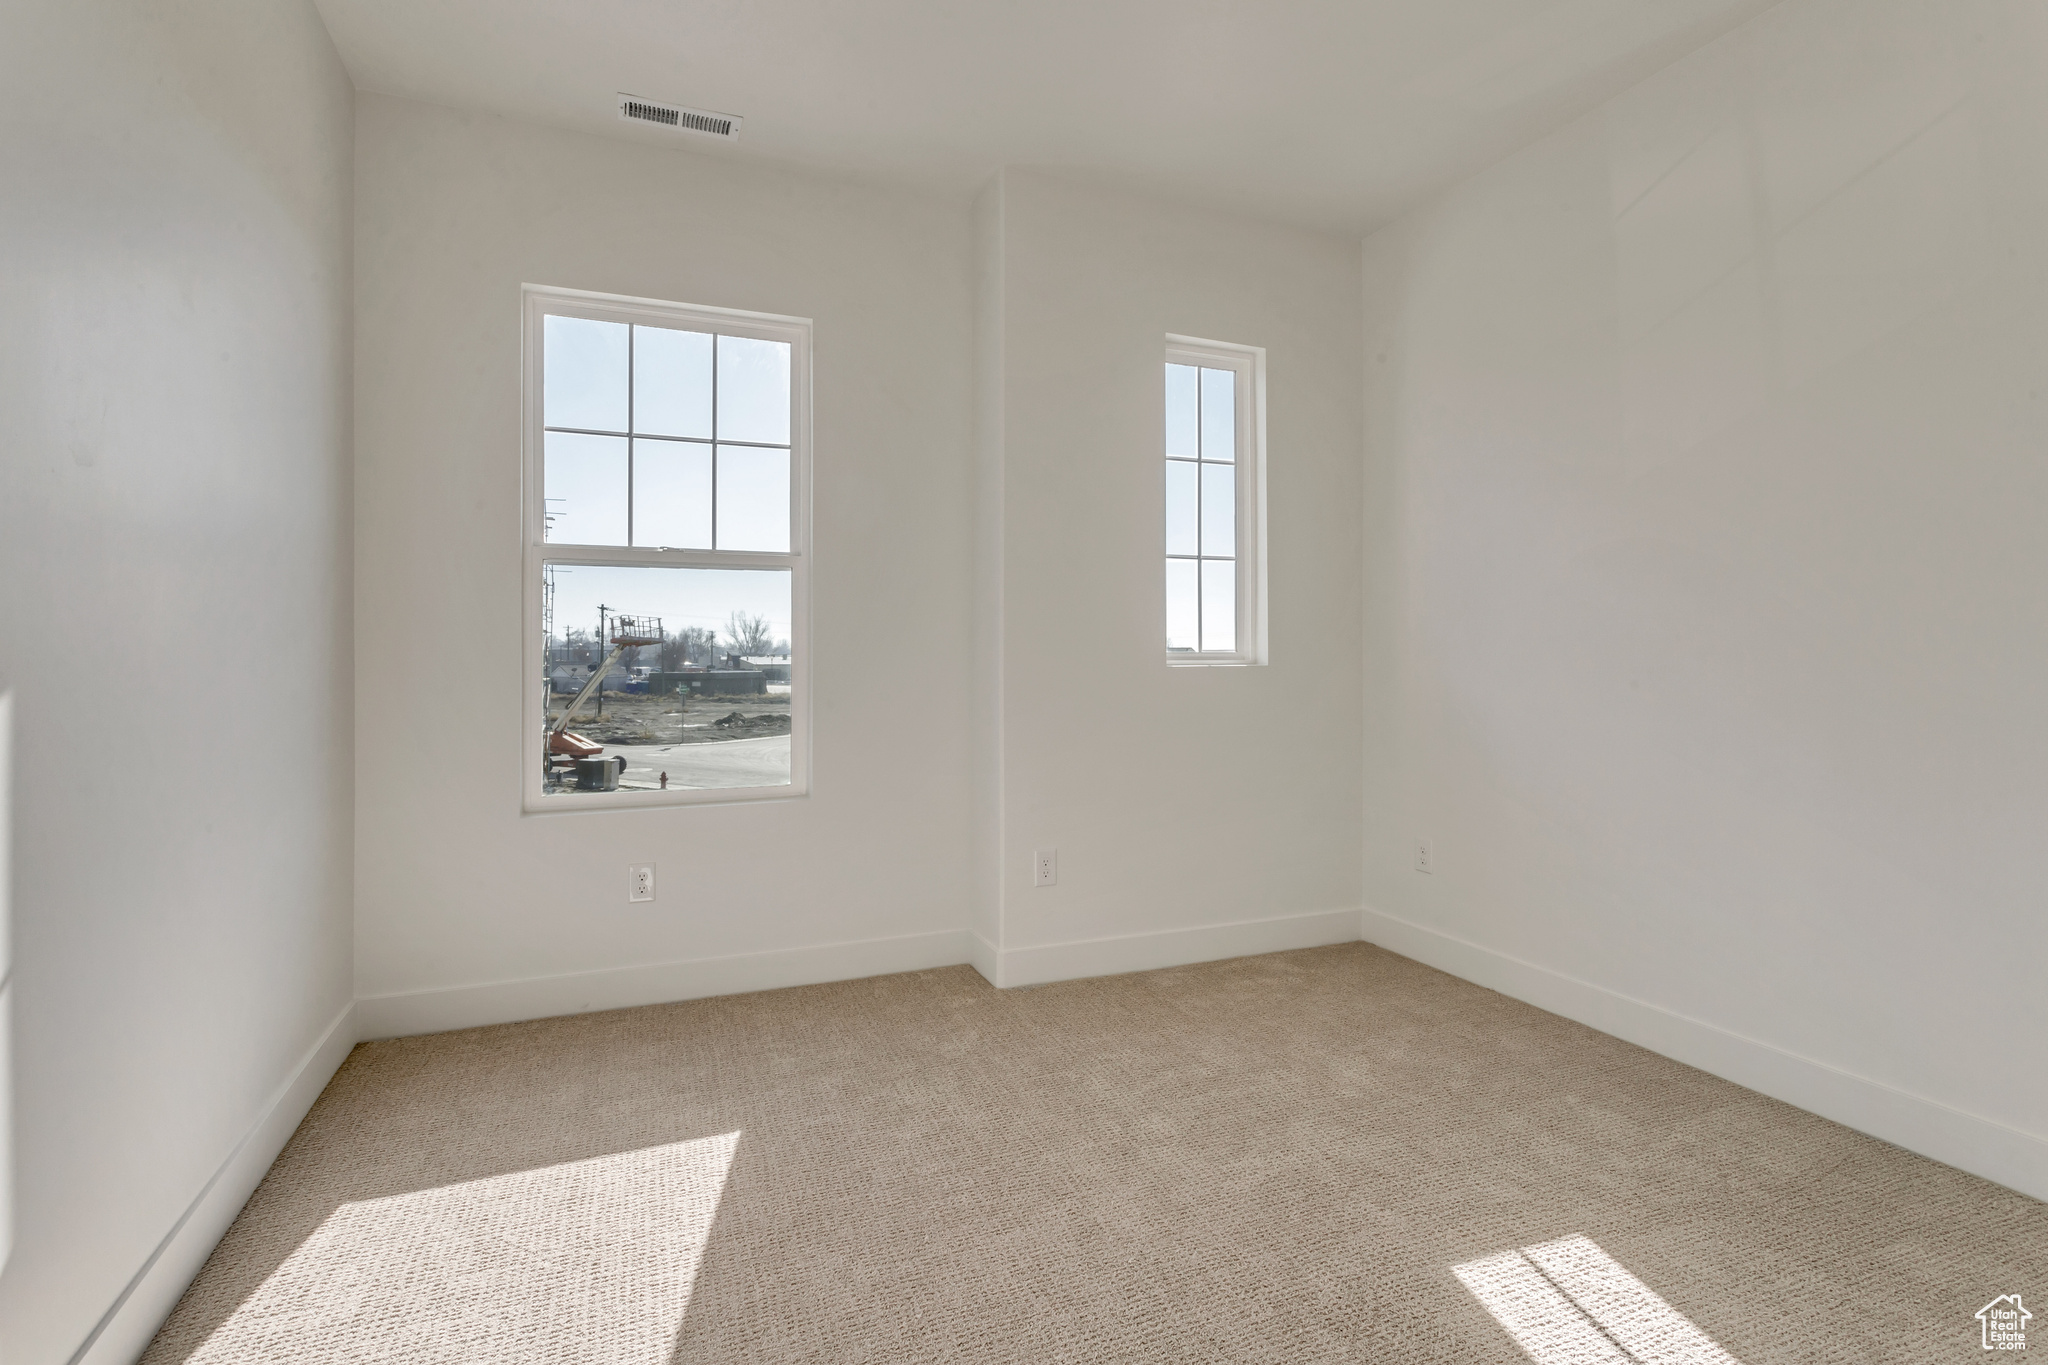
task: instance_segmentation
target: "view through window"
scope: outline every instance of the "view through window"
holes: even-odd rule
[[[808,328],[797,321],[530,288],[528,298],[530,487],[539,490],[527,520],[540,674],[529,711],[532,796],[546,803],[618,804],[782,794],[801,788],[803,559],[801,495]]]
[[[1254,662],[1255,651],[1249,648],[1257,603],[1251,550],[1258,526],[1255,397],[1256,351],[1184,342],[1168,346],[1165,368],[1165,626],[1170,662]]]

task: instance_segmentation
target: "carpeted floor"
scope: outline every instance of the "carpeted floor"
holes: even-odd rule
[[[833,1362],[1365,1361],[1376,1362],[1939,1362],[1983,1359],[1975,1312],[2000,1294],[2048,1295],[2048,1207],[1370,946],[1355,944],[999,993],[966,967],[366,1044],[350,1056],[144,1358],[169,1362]]]

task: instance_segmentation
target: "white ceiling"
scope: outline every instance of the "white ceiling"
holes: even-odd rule
[[[1345,231],[1369,230],[1431,191],[1523,145],[1767,7],[1770,0],[958,0],[316,0],[359,88],[614,135],[964,191],[1004,164],[1052,167],[1303,224]],[[743,140],[732,148],[618,122],[613,97],[620,91],[743,115]]]

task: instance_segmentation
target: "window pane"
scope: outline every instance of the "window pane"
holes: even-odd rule
[[[628,325],[551,315],[545,318],[543,367],[544,426],[626,431],[628,380]]]
[[[712,334],[636,325],[633,341],[633,422],[636,433],[709,438],[711,434]]]
[[[1166,553],[1177,555],[1194,555],[1199,553],[1197,526],[1197,465],[1191,462],[1167,461],[1166,466]]]
[[[549,432],[545,436],[544,496],[546,513],[544,540],[556,544],[627,545],[627,442],[625,438]]]
[[[1206,465],[1201,466],[1201,555],[1235,555],[1235,467]]]
[[[1166,617],[1168,650],[1194,651],[1198,648],[1197,562],[1192,560],[1167,560],[1166,565]]]
[[[553,613],[541,668],[549,683],[544,750],[550,755],[543,792],[570,802],[586,791],[578,785],[577,755],[624,759],[621,790],[670,789],[778,786],[790,783],[792,601],[789,571],[547,564],[543,570],[553,589]],[[603,673],[600,685],[568,721],[561,739],[548,738],[577,694],[610,653],[610,633],[600,636],[600,607],[659,622],[660,643],[625,650]],[[600,784],[612,774],[593,763],[591,776]]]
[[[717,435],[720,439],[790,444],[790,344],[722,335],[717,337]]]
[[[1201,372],[1201,427],[1202,459],[1207,460],[1232,461],[1235,453],[1235,372],[1204,368]]]
[[[1229,652],[1235,650],[1236,600],[1236,563],[1228,560],[1202,560],[1201,565],[1202,593],[1202,652]]]
[[[708,444],[639,439],[633,442],[634,470],[632,540],[638,546],[701,549],[711,548],[712,486],[712,452]]]
[[[718,549],[787,552],[790,547],[790,454],[787,450],[720,446],[717,453],[717,506],[716,545]]]
[[[1166,381],[1166,440],[1165,453],[1170,456],[1180,456],[1192,459],[1198,457],[1198,422],[1197,367],[1169,363],[1165,365]]]

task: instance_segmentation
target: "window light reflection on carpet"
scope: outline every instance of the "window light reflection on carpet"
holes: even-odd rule
[[[1454,1266],[1453,1272],[1537,1365],[1741,1365],[1737,1360],[1586,1236],[1572,1236]]]
[[[670,1359],[740,1137],[738,1131],[346,1204],[336,1209],[189,1358],[189,1365],[341,1359],[432,1363],[501,1359],[613,1365],[663,1365]]]

